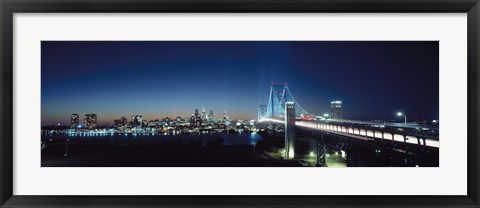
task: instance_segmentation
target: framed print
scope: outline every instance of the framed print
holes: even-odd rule
[[[100,206],[202,207],[219,206],[256,207],[320,207],[395,206],[410,207],[431,206],[478,207],[478,59],[478,1],[338,1],[228,1],[74,1],[2,1],[1,168],[1,207]]]

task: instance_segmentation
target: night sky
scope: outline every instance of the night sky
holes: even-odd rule
[[[217,118],[221,118],[225,109],[231,119],[256,119],[259,104],[266,104],[271,82],[288,83],[290,91],[303,108],[313,114],[320,115],[330,112],[330,101],[343,100],[344,119],[373,120],[402,120],[395,113],[402,110],[410,120],[430,120],[439,118],[439,43],[435,41],[398,41],[394,42],[348,41],[337,42],[333,41],[41,41],[41,93],[42,125],[49,125],[54,123],[69,124],[70,114],[79,113],[83,124],[83,114],[96,113],[100,124],[112,124],[114,119],[124,116],[130,119],[132,115],[143,115],[146,120],[168,117],[190,116],[197,107],[201,111],[203,105],[208,113],[211,108]]]

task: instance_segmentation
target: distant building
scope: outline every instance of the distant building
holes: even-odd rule
[[[190,118],[190,125],[191,127],[195,127],[196,125],[196,118],[194,114],[192,114],[192,116]]]
[[[171,126],[171,127],[175,126],[175,122],[171,117],[167,117],[165,118],[164,118],[160,121],[162,121],[162,125],[165,126]]]
[[[142,127],[143,123],[143,120],[142,115],[133,115],[132,118],[132,127]]]
[[[89,129],[93,129],[97,127],[97,115],[95,114],[86,114],[84,120],[85,128]]]
[[[332,101],[331,104],[331,109],[330,118],[337,119],[343,119],[342,101]]]
[[[228,116],[227,115],[226,111],[224,111],[224,114],[223,121],[226,127],[230,125],[230,120]]]
[[[117,130],[124,130],[127,124],[127,119],[126,117],[122,117],[119,119],[114,120],[114,125]]]
[[[205,108],[203,105],[202,109],[202,113],[201,118],[202,122],[206,123],[204,122],[207,121],[208,116],[206,114]]]
[[[146,126],[155,128],[161,125],[161,122],[157,119],[153,120],[149,120],[151,121],[147,122]]]
[[[70,128],[75,129],[73,128],[78,128],[79,122],[79,115],[77,114],[71,114],[71,123]]]
[[[190,119],[190,126],[195,127],[200,127],[202,124],[202,116],[199,114],[198,109],[195,109],[195,112]]]
[[[214,118],[213,110],[211,109],[208,115],[208,121],[212,123],[213,122],[215,122],[215,116]]]

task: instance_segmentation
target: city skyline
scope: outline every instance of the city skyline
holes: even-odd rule
[[[299,103],[312,114],[321,115],[330,111],[330,101],[342,99],[345,118],[368,120],[394,120],[398,111],[404,112],[413,120],[429,120],[438,119],[438,41],[383,42],[287,41],[42,41],[42,125],[61,123],[69,124],[70,114],[77,113],[82,116],[91,113],[97,114],[99,124],[112,124],[114,120],[123,116],[142,115],[147,120],[179,116],[187,118],[197,109],[205,106],[207,113],[212,109],[216,117],[221,118],[224,110],[233,119],[256,120],[258,105],[267,103],[270,82],[286,82]]]
[[[127,118],[128,121],[132,121],[134,116],[140,116],[142,117],[144,121],[148,121],[161,120],[167,118],[175,119],[178,117],[189,120],[195,113],[195,110],[198,110],[200,114],[201,113],[204,112],[200,109],[197,108],[193,110],[191,114],[182,116],[183,115],[169,116],[153,117],[150,115],[133,114],[131,115],[123,115],[116,117],[112,118],[110,122],[103,123],[99,122],[98,121],[98,125],[102,126],[105,125],[113,125],[115,120],[120,119],[123,117]],[[57,125],[59,124],[63,126],[67,126],[70,125],[73,114],[74,115],[79,116],[75,119],[78,119],[78,123],[83,127],[85,127],[85,118],[92,114],[100,118],[102,116],[98,114],[93,112],[94,113],[83,113],[73,112],[73,113],[66,115],[66,119],[63,119],[66,121],[48,124],[42,124],[42,126]],[[220,119],[219,120],[224,118],[224,113],[226,113],[229,118],[235,120],[255,120],[255,118],[250,119],[234,118],[230,118],[230,117],[227,112],[223,112],[215,113],[212,108],[208,110],[206,108],[205,112],[208,116],[210,110],[212,110],[214,117],[212,118],[216,119]],[[107,119],[102,119],[105,120],[109,120]]]

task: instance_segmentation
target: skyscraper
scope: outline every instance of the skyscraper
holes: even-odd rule
[[[213,115],[213,110],[211,109],[208,116],[209,122],[215,122],[214,113]]]
[[[223,121],[225,125],[225,126],[229,126],[230,124],[230,120],[228,116],[227,115],[226,111],[224,111],[224,114]]]
[[[79,122],[79,115],[77,114],[71,114],[71,123],[70,128],[75,129],[73,128],[78,128]]]
[[[193,114],[192,115],[192,116],[190,120],[190,125],[194,127],[198,127],[201,126],[202,122],[202,119],[198,111],[198,109],[195,109],[195,113]]]
[[[97,115],[95,114],[86,114],[84,119],[85,127],[85,128],[89,129],[93,129],[97,127]]]
[[[202,108],[202,120],[206,119],[207,117],[204,105]]]
[[[192,114],[192,116],[190,118],[190,126],[192,127],[196,127],[196,118],[194,114]]]
[[[122,117],[119,119],[114,120],[114,125],[117,130],[121,130],[125,129],[125,127],[127,124],[127,119],[126,117]]]
[[[132,127],[142,127],[143,123],[143,120],[142,115],[135,115],[133,116],[132,117]]]
[[[122,123],[125,127],[127,123],[127,118],[125,117],[121,117],[121,118]]]
[[[334,119],[343,119],[343,118],[342,101],[332,101],[331,104],[331,113],[330,117]]]
[[[207,121],[208,116],[207,116],[205,111],[205,107],[203,105],[202,109],[202,113],[201,118],[202,125],[204,125],[208,122]]]

